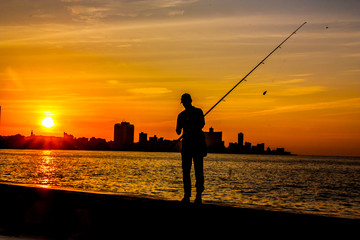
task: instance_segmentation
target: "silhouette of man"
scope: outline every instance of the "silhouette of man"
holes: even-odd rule
[[[195,204],[201,204],[202,200],[201,195],[204,190],[203,158],[206,154],[205,138],[202,129],[204,127],[205,123],[203,112],[200,108],[192,107],[192,100],[190,94],[184,93],[181,98],[181,102],[185,109],[178,115],[176,131],[179,136],[183,132],[182,149],[181,153],[182,157],[183,182],[184,186],[184,197],[181,202],[186,204],[190,203],[191,191],[191,179],[190,175],[192,163],[192,159],[194,162],[196,184],[195,184],[197,193],[196,195]]]

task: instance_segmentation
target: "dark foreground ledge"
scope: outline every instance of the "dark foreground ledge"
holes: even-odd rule
[[[302,230],[294,235],[297,236],[305,231],[319,231],[323,229],[328,233],[338,229],[346,229],[345,233],[349,234],[360,227],[360,221],[356,219],[351,219],[328,217],[313,215],[243,208],[211,204],[203,204],[200,208],[193,205],[183,206],[179,202],[140,197],[82,192],[16,185],[0,184],[0,235],[11,235],[40,236],[51,239],[117,239],[127,236],[132,238],[170,235],[169,238],[198,235],[204,237],[223,236],[228,236],[232,238],[244,233],[274,235],[278,236],[292,229]]]

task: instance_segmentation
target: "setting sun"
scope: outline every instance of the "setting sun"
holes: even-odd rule
[[[51,118],[53,117],[48,116],[44,118],[41,123],[44,127],[49,128],[53,127],[55,124],[53,119]]]

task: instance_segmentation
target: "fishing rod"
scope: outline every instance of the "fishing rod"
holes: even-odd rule
[[[204,117],[209,113],[225,98],[242,82],[254,71],[262,64],[264,64],[264,61],[274,53],[277,49],[281,48],[282,45],[297,32],[300,28],[304,26],[307,22],[305,22],[299,27],[290,35],[282,42],[272,51],[262,60],[247,74],[231,89],[216,103],[204,114]]]
[[[273,50],[263,59],[248,73],[233,87],[217,102],[204,114],[204,117],[208,114],[222,101],[241,83],[262,64],[264,64],[265,60],[271,56],[277,49],[281,48],[282,45],[290,38],[301,28],[308,22],[305,22],[301,25],[284,40]],[[182,136],[172,145],[174,146],[184,137]]]

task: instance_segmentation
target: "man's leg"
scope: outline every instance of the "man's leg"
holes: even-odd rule
[[[190,176],[192,161],[192,155],[189,153],[185,153],[187,152],[183,153],[182,154],[182,165],[183,175],[184,193],[184,198],[188,198],[188,200],[191,196],[191,176]]]
[[[203,163],[203,157],[199,156],[195,156],[197,157],[194,157],[194,167],[195,171],[196,185],[195,183],[197,193],[195,202],[200,203],[201,203],[201,195],[204,190],[204,182]]]

